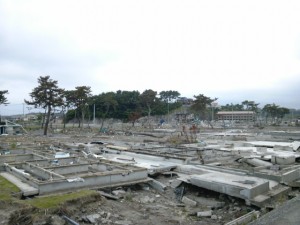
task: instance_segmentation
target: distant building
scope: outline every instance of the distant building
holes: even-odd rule
[[[26,132],[22,126],[18,124],[11,122],[7,120],[3,121],[0,121],[0,135],[6,135],[19,134],[23,132],[25,132],[26,134]]]
[[[176,113],[175,117],[176,121],[181,122],[190,122],[194,119],[194,115],[189,113]]]
[[[184,105],[189,105],[193,103],[193,99],[191,98],[183,97],[179,97],[177,100],[177,102],[180,102]]]
[[[220,120],[225,120],[242,121],[255,121],[256,117],[256,113],[252,111],[220,111],[216,114],[219,121]]]

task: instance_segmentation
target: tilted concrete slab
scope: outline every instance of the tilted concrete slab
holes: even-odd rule
[[[268,181],[252,177],[247,177],[230,174],[212,172],[214,173],[210,173],[199,175],[194,175],[190,176],[190,180],[191,184],[204,188],[226,194],[236,197],[249,200],[254,198],[258,195],[267,193],[270,189],[269,188],[269,183]]]
[[[254,205],[261,206],[265,202],[269,200],[267,196],[270,191],[279,185],[279,182],[247,175],[246,173],[236,171],[227,169],[222,172],[220,167],[219,171],[213,168],[210,168],[206,166],[179,165],[176,170],[179,172],[180,180],[187,182],[199,187],[236,197],[243,199],[250,203]],[[259,200],[256,205],[256,197],[260,196]],[[260,197],[262,196],[266,196],[265,198]],[[187,173],[191,173],[188,176]]]
[[[175,168],[173,172],[179,175],[179,180],[204,188],[244,199],[252,204],[260,206],[271,199],[267,195],[274,187],[278,186],[282,178],[278,176],[279,180],[274,180],[266,178],[251,176],[247,171],[243,171],[203,165],[187,165],[182,161],[173,161],[164,157],[146,155],[127,152],[115,153],[110,152],[102,155],[104,157],[110,160],[127,164],[132,164],[141,167],[147,168],[148,170],[157,169],[157,172],[163,172],[164,169],[169,170]],[[287,180],[293,179],[296,174],[295,173],[287,174],[283,177]],[[268,165],[272,165],[270,162]]]
[[[178,164],[182,164],[186,161],[179,159],[170,159],[172,158],[166,159],[165,157],[148,155],[143,154],[139,154],[131,152],[124,152],[118,153],[111,151],[101,155],[105,159],[120,163],[125,164],[133,165],[138,167],[145,168],[148,170],[148,174],[152,175],[165,172],[175,168]]]

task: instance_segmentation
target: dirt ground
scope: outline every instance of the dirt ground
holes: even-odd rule
[[[164,192],[159,192],[151,187],[147,184],[139,184],[102,190],[106,193],[120,198],[116,200],[105,197],[99,194],[99,197],[85,201],[66,203],[60,211],[48,212],[37,212],[33,209],[27,209],[25,210],[14,204],[0,204],[0,225],[32,224],[36,225],[43,224],[52,225],[68,224],[62,216],[64,215],[78,224],[96,224],[119,225],[133,225],[137,224],[152,225],[197,225],[224,224],[249,212],[255,210],[259,210],[257,207],[245,205],[245,201],[225,195],[190,185],[184,184],[176,188],[171,187],[170,183],[175,178],[168,175],[161,175],[153,178],[168,186]],[[160,138],[119,134],[106,135],[95,133],[92,131],[86,131],[79,133],[70,129],[67,134],[59,134],[55,133],[51,134],[47,137],[44,137],[38,132],[31,131],[27,136],[17,136],[10,140],[26,145],[38,145],[44,142],[48,145],[52,142],[87,142],[98,140],[109,142],[112,141],[119,141],[133,143],[142,143],[146,141],[151,141],[164,142],[168,139],[164,137]],[[183,195],[197,202],[196,206],[183,204],[180,200]],[[197,212],[207,212],[208,216],[197,216]],[[26,221],[26,216],[33,216]],[[260,209],[263,214],[265,209]]]

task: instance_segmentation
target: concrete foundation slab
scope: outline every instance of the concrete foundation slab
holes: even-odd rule
[[[40,191],[36,188],[35,188],[24,182],[20,179],[13,175],[7,172],[1,172],[0,175],[2,176],[9,181],[17,186],[21,191],[23,196],[28,196],[37,195],[39,192]]]

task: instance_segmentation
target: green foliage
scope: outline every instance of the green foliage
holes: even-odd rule
[[[57,84],[58,82],[54,80],[50,79],[50,76],[40,76],[38,79],[38,83],[39,85],[33,89],[31,93],[30,92],[31,101],[27,100],[24,100],[25,104],[32,105],[36,107],[41,107],[47,110],[47,113],[46,120],[44,128],[44,135],[47,135],[48,127],[50,119],[51,113],[52,112],[54,107],[64,106],[64,89],[59,88]]]
[[[76,113],[75,112],[74,117],[76,114],[79,123],[79,128],[81,124],[81,121],[83,121],[87,112],[89,112],[87,107],[91,97],[92,97],[91,92],[91,88],[87,86],[79,86],[74,88],[76,89],[75,90],[64,91],[65,97],[66,99],[65,104],[67,107],[72,108],[76,110]]]
[[[12,142],[10,145],[10,149],[16,149],[17,145],[17,143],[16,142]]]
[[[118,102],[117,102],[115,93],[113,92],[106,92],[108,93],[103,93],[92,97],[91,103],[94,104],[95,104],[96,110],[96,117],[101,118],[106,118],[112,116],[113,116],[113,114],[116,110],[118,106]]]
[[[66,123],[70,121],[75,118],[75,110],[73,109],[71,109],[67,111],[65,118],[66,122],[65,120]]]
[[[140,95],[140,101],[143,106],[145,106],[147,110],[148,116],[150,116],[152,111],[152,108],[155,104],[156,98],[157,100],[156,94],[157,96],[157,92],[150,89],[146,90]]]
[[[207,108],[211,106],[213,102],[217,100],[217,98],[215,98],[213,99],[202,94],[198,94],[200,95],[194,96],[195,99],[190,109],[196,113],[200,113],[199,114],[202,118],[200,119],[207,119],[209,113],[207,109]]]
[[[8,94],[8,90],[2,90],[4,91],[0,91],[0,105],[4,104],[4,105],[8,104],[7,99],[5,96],[5,94]]]
[[[176,102],[180,95],[180,93],[176,91],[168,90],[170,91],[162,91],[159,93],[161,102],[166,104],[160,104],[160,107],[155,107],[159,110],[155,110],[155,112],[158,112],[154,114],[160,114],[162,115],[167,114],[174,109],[178,108],[182,105],[180,102]]]
[[[253,111],[257,113],[259,110],[258,106],[259,104],[260,103],[255,103],[255,101],[250,101],[246,100],[239,104],[227,104],[222,106],[218,109],[215,111]]]
[[[259,103],[255,103],[254,101],[250,101],[246,100],[242,102],[243,108],[244,110],[248,111],[252,111],[256,112],[258,111],[258,107]]]
[[[63,103],[63,98],[64,90],[58,87],[57,84],[58,82],[49,78],[51,77],[49,76],[42,77],[42,76],[38,78],[38,80],[39,86],[35,87],[30,94],[30,96],[32,100],[31,101],[27,100],[24,100],[26,104],[30,105],[34,105],[36,107],[48,108],[51,107],[62,106],[64,102]]]
[[[281,122],[281,121],[285,115],[289,113],[290,111],[289,109],[282,107],[279,106],[273,103],[274,104],[267,104],[263,107],[262,111],[264,114],[267,122],[268,118],[271,118],[271,122],[273,123],[277,123]]]
[[[180,95],[180,93],[176,91],[168,90],[170,91],[161,91],[159,94],[161,99],[166,102],[168,103],[172,102],[172,101],[177,99]]]
[[[223,111],[243,111],[244,109],[242,104],[227,104],[223,106],[221,106],[220,110]]]
[[[116,92],[106,92],[96,95],[88,97],[86,104],[88,104],[87,110],[86,114],[93,115],[95,105],[95,117],[103,119],[106,118],[111,118],[120,119],[125,122],[131,121],[134,124],[136,120],[143,116],[149,115],[149,113],[152,115],[165,115],[169,112],[178,108],[182,106],[181,102],[174,101],[174,96],[178,96],[179,93],[175,91],[172,91],[173,100],[169,100],[169,104],[166,104],[166,99],[156,98],[157,92],[150,90],[146,90],[141,94],[137,91],[123,91],[119,90]],[[69,108],[68,112],[66,114],[66,122],[67,122],[75,118],[79,119],[78,116],[80,114],[80,110],[76,106],[75,102],[76,96],[73,91],[66,91],[66,101]]]
[[[37,208],[42,209],[47,209],[59,207],[59,206],[67,201],[69,201],[83,197],[95,194],[97,192],[90,190],[83,190],[81,191],[64,194],[58,194],[49,196],[39,197],[34,198],[26,201],[26,203]]]
[[[115,118],[121,119],[124,121],[132,121],[133,118],[137,119],[142,115],[142,110],[139,99],[140,93],[137,91],[122,91],[120,90],[116,92],[115,98],[118,103],[118,104],[115,111],[113,112],[112,116]],[[136,118],[137,116],[139,114],[138,118]]]

